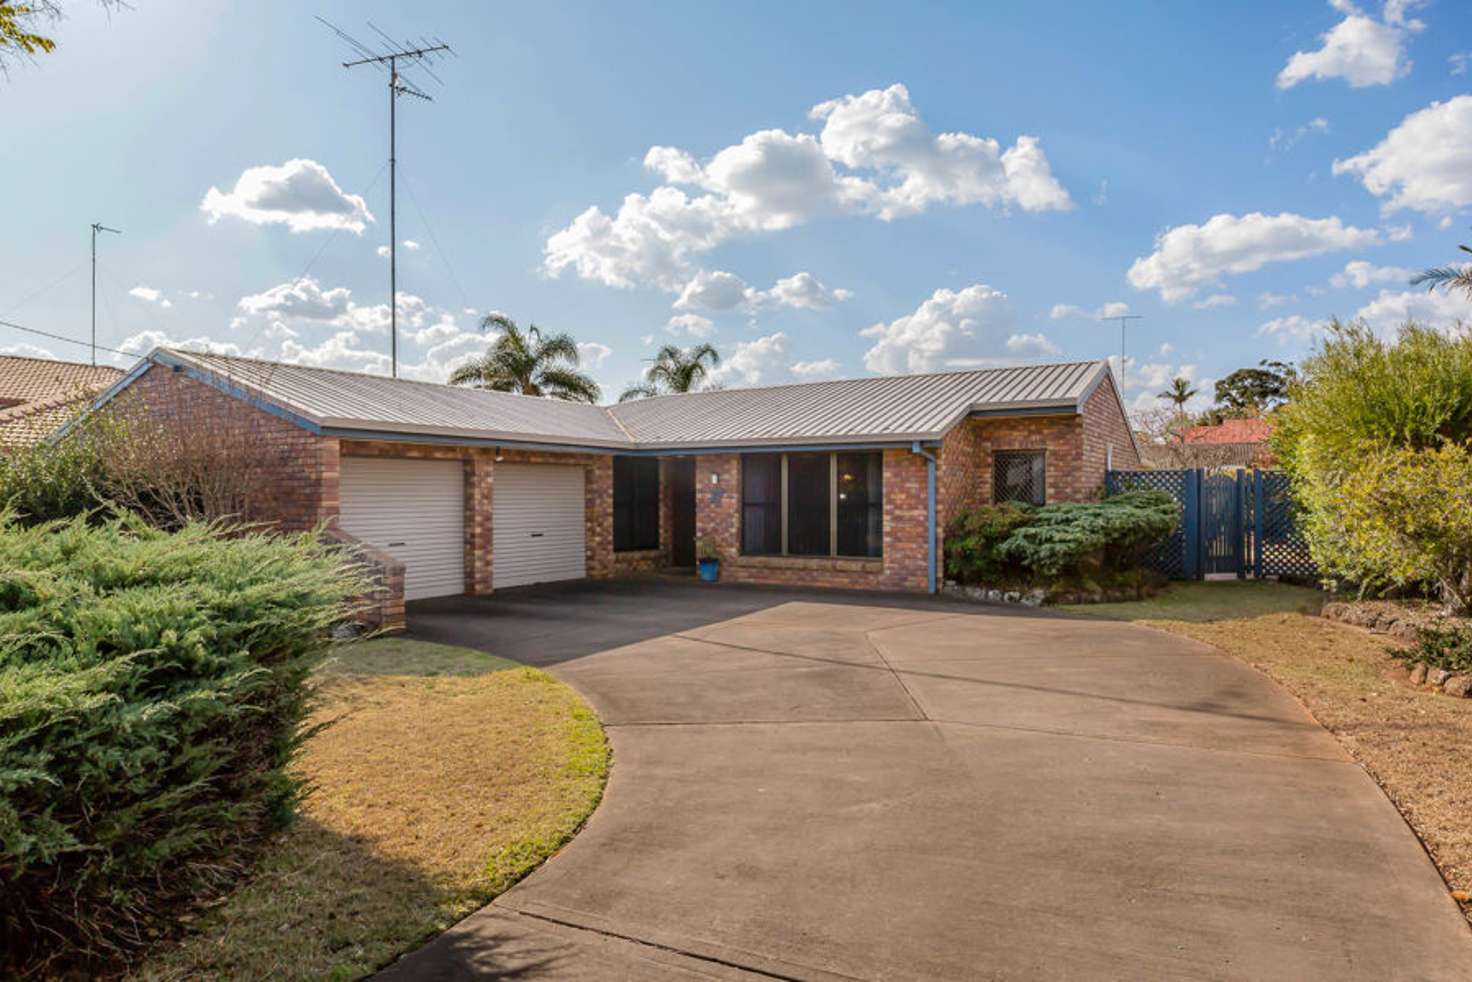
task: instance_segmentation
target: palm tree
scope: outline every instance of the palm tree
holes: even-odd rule
[[[1463,266],[1448,266],[1428,269],[1414,276],[1408,283],[1414,286],[1424,283],[1428,284],[1428,290],[1433,290],[1440,286],[1463,291],[1472,300],[1472,264]],[[1472,254],[1472,248],[1464,244],[1458,247],[1464,252]]]
[[[600,388],[591,377],[578,371],[580,356],[576,342],[566,333],[544,335],[536,325],[530,325],[523,331],[510,317],[494,312],[482,319],[481,330],[499,329],[501,333],[483,355],[455,370],[448,381],[454,385],[469,385],[477,388],[573,401],[596,402],[600,396]]]
[[[654,363],[645,371],[645,382],[629,387],[620,397],[620,402],[668,393],[684,393],[697,390],[708,377],[710,369],[720,364],[720,356],[716,349],[707,342],[684,350],[673,344],[663,346],[657,353]]]
[[[1184,407],[1187,402],[1196,395],[1198,390],[1192,388],[1189,380],[1184,377],[1176,377],[1172,380],[1170,389],[1157,394],[1158,398],[1168,400],[1173,403],[1179,412],[1184,412]]]

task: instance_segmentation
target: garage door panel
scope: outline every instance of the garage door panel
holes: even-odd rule
[[[460,461],[449,461],[343,457],[341,465],[339,526],[346,532],[386,552],[405,566],[405,600],[462,594],[465,588],[464,506],[464,469]]]
[[[492,579],[494,588],[580,578],[586,575],[584,470],[581,466],[500,464],[494,468]]]

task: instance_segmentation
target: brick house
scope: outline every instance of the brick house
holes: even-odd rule
[[[98,399],[94,412],[137,412],[185,426],[203,419],[245,428],[285,464],[274,492],[249,516],[296,530],[325,523],[380,569],[379,616],[385,627],[402,625],[404,601],[565,579],[602,578],[694,564],[696,538],[710,538],[721,556],[721,580],[920,592],[936,589],[945,526],[961,509],[1002,499],[1043,502],[1084,500],[1099,495],[1108,466],[1138,467],[1138,452],[1107,361],[820,382],[664,396],[603,407],[300,366],[157,349]]]

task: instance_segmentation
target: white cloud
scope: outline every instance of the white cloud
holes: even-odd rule
[[[795,376],[804,380],[813,380],[821,378],[831,377],[837,373],[839,366],[835,359],[829,358],[828,359],[800,361],[789,366],[789,371]]]
[[[1010,354],[1021,357],[1042,357],[1056,355],[1062,350],[1042,332],[1028,334],[1014,334],[1008,337],[1005,342],[1005,348]]]
[[[888,323],[877,323],[860,332],[862,336],[874,338],[874,344],[865,354],[865,365],[870,371],[886,373],[927,372],[943,366],[954,367],[966,360],[972,362],[979,356],[989,357],[1001,353],[1007,338],[1012,335],[1015,318],[1007,295],[984,284],[976,284],[959,291],[938,289],[913,312]]]
[[[417,251],[421,248],[421,244],[416,241],[407,239],[401,241],[401,245],[408,251]]]
[[[656,145],[645,154],[645,167],[666,182],[647,194],[629,193],[612,217],[594,205],[546,240],[542,268],[553,277],[570,268],[581,277],[620,288],[649,284],[673,292],[682,290],[693,274],[693,257],[735,237],[787,229],[830,214],[869,215],[885,220],[921,212],[933,204],[1013,206],[1029,211],[1068,209],[1073,202],[1055,178],[1036,138],[1024,136],[1004,152],[995,140],[959,133],[933,134],[918,116],[903,85],[819,103],[809,115],[824,123],[820,136],[772,129],[755,132],[716,153],[704,165],[682,149]]]
[[[673,315],[668,321],[665,328],[667,333],[678,336],[686,336],[696,338],[702,338],[710,336],[714,331],[714,325],[708,318],[692,313]]]
[[[1158,352],[1162,357],[1170,354],[1175,350],[1173,345],[1168,342],[1164,342],[1158,347]]]
[[[1270,292],[1262,292],[1257,299],[1259,309],[1266,310],[1298,301],[1296,295],[1287,295]]]
[[[1410,36],[1421,31],[1425,27],[1421,21],[1406,18],[1407,9],[1419,5],[1417,0],[1389,0],[1384,5],[1382,18],[1377,20],[1347,0],[1330,0],[1330,5],[1344,15],[1344,19],[1321,37],[1322,47],[1313,51],[1296,51],[1277,77],[1277,88],[1287,89],[1310,79],[1324,80],[1338,78],[1356,88],[1390,83],[1410,72],[1411,63],[1405,54],[1405,46]]]
[[[1458,76],[1467,74],[1469,66],[1472,62],[1472,52],[1464,51],[1452,54],[1448,58],[1449,74],[1453,76]]]
[[[1213,294],[1193,303],[1193,308],[1202,310],[1233,306],[1237,303],[1237,298],[1231,294]]]
[[[1385,231],[1388,241],[1393,242],[1409,241],[1413,236],[1413,227],[1408,223],[1397,226],[1386,226]]]
[[[1131,411],[1137,413],[1157,410],[1167,403],[1160,398],[1160,393],[1169,389],[1174,378],[1181,377],[1191,383],[1196,392],[1183,408],[1189,413],[1206,409],[1212,401],[1214,379],[1198,377],[1198,366],[1190,363],[1175,364],[1169,361],[1136,362],[1134,358],[1126,359],[1127,372],[1118,373],[1119,361],[1117,354],[1109,359],[1118,376],[1123,378],[1124,397]],[[1163,350],[1162,355],[1170,353]]]
[[[1275,128],[1268,141],[1270,151],[1277,152],[1286,152],[1309,135],[1327,133],[1329,129],[1329,122],[1323,117],[1316,117],[1307,123],[1290,130]]]
[[[1129,314],[1130,308],[1127,303],[1116,301],[1103,304],[1091,311],[1077,305],[1061,303],[1054,304],[1049,313],[1050,319],[1058,320],[1063,319],[1099,319],[1120,317]]]
[[[1338,217],[1312,219],[1288,212],[1273,216],[1251,213],[1240,216],[1219,213],[1200,225],[1182,225],[1171,228],[1157,237],[1153,254],[1135,260],[1127,273],[1130,284],[1140,290],[1156,289],[1166,302],[1175,302],[1195,294],[1201,287],[1219,282],[1223,276],[1254,271],[1271,262],[1291,261],[1337,250],[1380,244],[1379,232],[1345,225]]]
[[[1294,314],[1265,322],[1259,326],[1255,336],[1276,338],[1281,345],[1290,341],[1305,342],[1315,339],[1327,326],[1327,321],[1307,318]]]
[[[285,224],[293,233],[324,229],[344,229],[360,235],[374,219],[362,197],[344,192],[323,165],[309,159],[293,159],[279,166],[263,165],[249,168],[242,173],[231,191],[223,192],[212,186],[200,204],[212,224],[226,216],[238,218],[252,224]]]
[[[164,332],[150,329],[134,334],[116,345],[117,351],[130,355],[142,355],[157,347],[166,347],[191,351],[199,351],[234,356],[261,357],[262,351],[258,347],[245,352],[237,343],[225,342],[205,336],[176,339]],[[112,359],[116,364],[130,360],[122,354],[114,353]]]
[[[1365,260],[1354,260],[1347,263],[1342,271],[1331,276],[1330,282],[1334,287],[1343,288],[1351,286],[1362,289],[1375,283],[1407,282],[1415,273],[1409,269],[1392,266],[1377,266]]]
[[[1356,311],[1353,319],[1365,321],[1381,335],[1391,335],[1408,320],[1425,326],[1450,331],[1460,325],[1472,322],[1472,311],[1464,296],[1453,292],[1397,291],[1382,289],[1373,300]]]
[[[1356,174],[1370,193],[1383,198],[1382,212],[1389,213],[1408,208],[1430,215],[1442,214],[1472,204],[1472,95],[1461,95],[1443,102],[1436,102],[1405,117],[1378,145],[1360,155],[1333,162],[1333,174]]]
[[[852,292],[842,288],[830,289],[810,273],[804,271],[779,280],[769,290],[759,290],[746,284],[740,276],[724,271],[701,270],[685,284],[673,305],[676,310],[708,309],[713,310],[726,310],[738,308],[751,312],[768,307],[785,307],[813,310],[825,309],[852,297]]]
[[[388,258],[390,254],[390,248],[386,245],[379,245],[376,250],[376,254],[381,258]]]
[[[62,360],[50,350],[28,343],[20,342],[0,347],[0,355],[4,355],[49,360]]]
[[[258,294],[243,296],[236,305],[243,314],[279,317],[289,316],[317,320],[330,320],[344,315],[351,304],[351,291],[345,287],[324,290],[314,278],[307,276],[295,282],[280,284]]]
[[[721,365],[711,371],[708,377],[711,384],[721,386],[747,386],[759,384],[775,370],[779,369],[785,360],[787,339],[785,333],[778,332],[746,342],[738,342],[734,352],[724,358]]]
[[[598,342],[579,342],[577,345],[582,365],[592,369],[600,368],[612,353],[612,349],[608,346]]]
[[[167,309],[173,306],[172,302],[166,298],[161,290],[143,285],[138,285],[128,291],[129,295],[144,302],[157,305],[161,308]]]

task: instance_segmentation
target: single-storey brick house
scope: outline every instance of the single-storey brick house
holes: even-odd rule
[[[94,412],[127,404],[165,420],[227,419],[295,462],[254,516],[293,529],[332,524],[384,570],[381,617],[387,627],[402,624],[404,600],[491,590],[533,583],[694,565],[696,538],[709,537],[720,551],[722,580],[909,591],[935,591],[945,525],[959,510],[996,500],[1076,501],[1099,494],[1108,466],[1138,467],[1138,452],[1107,361],[820,382],[662,396],[605,407],[208,354],[157,349],[98,399]]]

